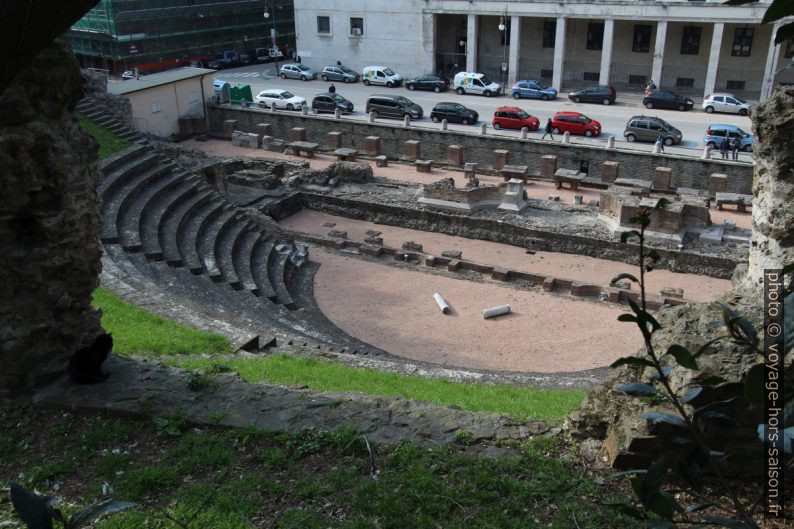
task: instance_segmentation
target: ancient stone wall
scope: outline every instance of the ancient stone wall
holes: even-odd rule
[[[271,134],[278,138],[288,138],[290,129],[298,127],[306,128],[307,140],[324,146],[329,132],[343,131],[344,147],[353,147],[365,153],[365,139],[368,135],[381,137],[381,153],[394,158],[402,158],[407,140],[420,140],[422,157],[444,164],[448,158],[448,145],[455,144],[463,147],[464,162],[477,162],[481,168],[491,168],[494,149],[505,149],[509,151],[507,163],[528,165],[530,174],[541,178],[541,159],[543,155],[557,155],[559,168],[579,168],[587,161],[589,175],[600,180],[603,161],[615,161],[620,163],[620,177],[637,178],[653,182],[656,168],[662,166],[672,168],[671,185],[707,190],[710,173],[727,174],[726,191],[747,194],[751,192],[753,166],[716,160],[705,160],[671,154],[655,154],[585,145],[568,145],[492,135],[482,136],[477,132],[444,131],[402,127],[395,119],[393,124],[382,120],[375,124],[349,119],[336,120],[325,116],[303,115],[296,112],[273,112],[259,108],[241,109],[237,107],[208,105],[210,131],[223,136],[223,121],[236,120],[235,130],[255,132],[257,123],[271,124]]]
[[[82,95],[83,82],[76,62],[65,41],[50,45],[16,76],[0,97],[0,322],[0,396],[11,396],[27,390],[62,372],[72,352],[90,343],[100,331],[99,314],[90,305],[92,291],[98,286],[98,275],[101,269],[98,236],[100,221],[97,188],[99,176],[92,163],[96,157],[97,143],[79,127],[73,116],[75,105]]]
[[[424,191],[424,197],[434,199],[456,202],[466,204],[472,204],[485,201],[501,201],[506,191],[506,184],[498,186],[486,186],[466,188],[433,187],[429,186],[425,186]]]

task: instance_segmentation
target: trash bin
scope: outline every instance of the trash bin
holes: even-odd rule
[[[246,84],[240,84],[236,86],[231,86],[229,90],[229,99],[232,104],[240,104],[240,102],[243,98],[249,103],[253,103],[253,98],[251,89],[250,85]]]
[[[231,86],[228,82],[217,80],[213,82],[215,95],[217,96],[220,103],[228,103],[230,100],[230,90]]]

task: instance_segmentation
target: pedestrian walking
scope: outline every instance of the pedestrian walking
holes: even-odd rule
[[[737,137],[733,138],[731,144],[732,156],[732,160],[737,161],[738,161],[738,157],[740,145],[740,141]]]
[[[541,139],[545,139],[546,135],[552,136],[551,137],[551,139],[554,140],[553,133],[553,126],[551,118],[548,118],[548,120],[544,130],[544,133]]]
[[[728,159],[728,153],[730,146],[729,141],[727,136],[722,139],[722,140],[720,144],[720,150],[721,158],[724,159]]]
[[[665,151],[664,147],[665,145],[663,134],[659,133],[656,139],[656,143],[657,141],[660,145],[661,152],[664,153]]]
[[[336,62],[337,66],[341,66],[342,64],[340,59],[336,59],[338,60]]]
[[[334,94],[336,91],[335,85],[332,82],[328,90],[330,92],[328,93]]]

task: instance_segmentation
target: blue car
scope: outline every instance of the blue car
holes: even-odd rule
[[[520,80],[515,83],[512,88],[512,96],[516,99],[526,98],[531,99],[552,100],[557,98],[557,90],[552,87],[543,85],[533,80]]]
[[[727,136],[731,142],[735,139],[739,139],[740,143],[740,150],[747,152],[752,152],[753,148],[754,140],[753,136],[747,133],[737,126],[728,124],[710,124],[703,138],[704,145],[711,146],[712,148],[719,149],[723,139]]]

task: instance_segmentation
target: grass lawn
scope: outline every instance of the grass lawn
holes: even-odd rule
[[[78,112],[76,115],[77,119],[84,131],[93,136],[98,141],[99,145],[98,156],[100,160],[105,158],[116,152],[130,147],[133,144],[129,141],[119,137],[109,130],[96,124],[89,120],[82,114]]]
[[[580,403],[585,394],[585,390],[550,390],[502,385],[467,384],[360,369],[311,358],[278,355],[261,358],[222,359],[200,358],[183,358],[166,360],[168,364],[194,370],[198,369],[211,372],[218,364],[231,368],[246,380],[252,382],[265,381],[278,384],[303,384],[314,390],[341,392],[359,392],[382,396],[401,396],[409,399],[429,401],[446,406],[456,405],[465,410],[504,413],[515,417],[520,420],[537,419],[559,422]]]

